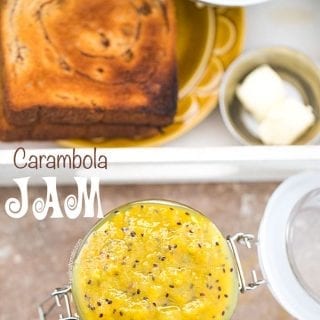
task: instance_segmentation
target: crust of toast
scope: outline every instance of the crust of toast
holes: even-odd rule
[[[173,0],[35,0],[11,0],[3,2],[1,13],[1,48],[4,67],[4,77],[5,113],[9,122],[19,126],[38,122],[45,123],[90,124],[97,123],[143,125],[162,127],[171,123],[176,111],[178,84],[177,86],[176,38],[175,14]]]
[[[100,123],[91,125],[73,125],[51,124],[46,124],[38,123],[33,125],[21,126],[16,126],[9,124],[3,114],[3,108],[0,111],[0,140],[5,142],[22,141],[26,140],[35,141],[46,141],[62,139],[79,139],[108,138],[120,138],[141,139],[150,137],[160,133],[160,129],[156,127],[146,126],[122,125],[113,125]]]

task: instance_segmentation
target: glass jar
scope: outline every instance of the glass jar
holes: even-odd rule
[[[79,319],[86,320],[82,297],[90,298],[85,291],[94,279],[82,281],[82,277],[86,277],[98,265],[92,265],[82,273],[80,277],[75,275],[79,269],[79,262],[91,261],[95,255],[90,255],[94,247],[89,244],[100,242],[92,242],[93,236],[98,238],[107,221],[111,221],[115,215],[124,212],[129,212],[135,208],[151,206],[154,211],[159,205],[159,213],[164,208],[168,210],[180,210],[173,213],[172,217],[178,217],[180,211],[191,214],[194,224],[200,228],[188,231],[200,236],[198,241],[192,238],[180,243],[187,251],[180,251],[181,261],[186,261],[186,267],[189,261],[185,259],[194,243],[198,245],[197,252],[209,248],[205,255],[211,262],[208,252],[216,252],[211,256],[219,260],[212,273],[218,276],[212,285],[208,282],[199,299],[205,303],[205,294],[210,293],[211,288],[218,291],[212,297],[212,306],[218,306],[220,297],[226,298],[223,311],[213,315],[218,319],[230,319],[237,303],[238,294],[254,289],[266,283],[274,296],[283,307],[297,319],[306,320],[315,320],[320,318],[320,278],[317,272],[320,268],[320,173],[307,173],[287,179],[274,193],[268,203],[259,231],[258,240],[252,235],[241,233],[224,238],[216,227],[205,217],[194,209],[174,202],[157,200],[141,201],[128,204],[112,211],[92,229],[76,249],[73,259],[72,275],[70,285],[64,288],[55,290],[52,294],[39,308],[40,319],[48,319],[56,307],[59,313],[54,319],[74,320]],[[256,246],[258,253],[261,270],[265,280],[259,280],[256,272],[252,270],[252,279],[247,281],[246,271],[242,269],[239,246],[251,248]],[[160,251],[160,257],[164,257],[155,266],[161,270],[159,274],[163,275],[167,269],[166,264],[162,267],[161,262],[166,258],[165,253]],[[209,230],[213,229],[209,233],[213,240],[202,243],[203,237],[202,230]],[[197,274],[198,270],[191,270],[190,276],[179,282],[182,287],[190,278],[192,274]],[[95,298],[93,306],[89,303],[86,307],[99,308],[101,304],[100,300]],[[159,239],[159,244],[170,239],[181,229],[177,229],[170,236]],[[97,313],[92,319],[104,318],[110,319],[102,314]],[[188,222],[177,221],[178,226],[189,226]],[[212,264],[204,272],[211,275],[211,268]],[[130,282],[131,271],[126,271],[127,278]],[[194,318],[203,317],[203,313],[194,314]],[[199,278],[199,283],[195,283],[197,289],[203,279]],[[108,304],[111,300],[104,298],[103,303]],[[165,309],[173,306],[163,304]],[[132,233],[133,241],[137,234]],[[123,228],[120,223],[119,227],[124,233]],[[111,283],[113,279],[109,278],[107,282]],[[167,242],[162,248],[169,246]],[[94,287],[90,295],[96,291]],[[141,301],[148,296],[139,298]],[[155,318],[154,313],[149,315]],[[116,248],[121,251],[121,246]],[[183,264],[180,269],[185,269]],[[178,274],[175,280],[179,280]],[[109,229],[103,230],[108,233]]]

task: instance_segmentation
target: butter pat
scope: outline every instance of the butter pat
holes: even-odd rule
[[[267,65],[262,65],[249,74],[241,85],[239,85],[236,91],[237,96],[242,104],[254,117],[260,123],[267,115],[272,107],[282,102],[286,97],[286,92],[284,84],[281,78],[272,68]]]
[[[291,98],[287,98],[281,103],[271,109],[268,113],[266,117],[259,126],[259,134],[261,139],[265,144],[272,145],[288,145],[293,143],[306,131],[315,123],[315,116],[311,106],[306,106],[301,102]]]

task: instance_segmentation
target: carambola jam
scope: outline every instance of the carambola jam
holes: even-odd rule
[[[104,319],[141,320],[195,320],[230,319],[236,303],[238,292],[236,273],[227,243],[219,231],[209,219],[192,209],[175,203],[154,201],[147,201],[129,204],[110,213],[88,234],[75,260],[73,270],[73,294],[79,315],[83,320]]]

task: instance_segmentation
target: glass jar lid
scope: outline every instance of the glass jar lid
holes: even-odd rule
[[[295,273],[297,278],[309,294],[320,304],[320,187],[319,189],[312,191],[303,197],[296,205],[292,213],[291,220],[288,227],[288,234],[287,245],[289,260]]]
[[[306,173],[288,179],[276,190],[269,201],[259,230],[258,245],[260,264],[265,278],[272,293],[288,312],[298,319],[305,320],[318,320],[320,313],[320,278],[319,274],[320,268],[320,173]]]

